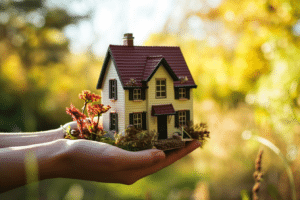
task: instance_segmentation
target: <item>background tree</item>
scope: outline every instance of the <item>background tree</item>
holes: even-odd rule
[[[65,10],[61,8],[46,8],[44,0],[29,0],[19,1],[9,0],[0,2],[0,55],[0,68],[1,74],[0,85],[1,89],[0,93],[1,99],[0,115],[1,131],[27,131],[44,130],[57,127],[65,121],[64,107],[70,103],[71,89],[75,90],[73,80],[82,81],[82,84],[76,90],[75,94],[89,82],[84,80],[89,74],[87,63],[92,62],[93,58],[89,60],[83,55],[76,57],[69,53],[69,42],[63,33],[63,29],[68,25],[79,21],[89,16],[72,16]]]

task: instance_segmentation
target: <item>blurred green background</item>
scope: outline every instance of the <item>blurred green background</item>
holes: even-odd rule
[[[292,171],[298,196],[300,199],[300,159],[299,155],[300,129],[300,5],[297,0],[245,0],[241,1],[227,0],[190,0],[142,1],[128,0],[99,1],[93,0],[86,1],[76,0],[61,1],[49,0],[1,0],[0,8],[0,132],[38,131],[57,128],[72,119],[65,113],[65,108],[72,103],[79,107],[78,95],[84,88],[98,93],[95,88],[107,47],[111,44],[122,44],[122,33],[132,32],[135,38],[135,45],[151,45],[180,46],[187,63],[198,87],[194,91],[194,117],[196,122],[206,122],[211,133],[211,137],[202,149],[198,149],[188,156],[155,174],[145,178],[130,186],[63,179],[48,180],[16,189],[0,195],[0,199],[171,199],[251,199],[251,191],[254,184],[253,176],[255,159],[259,149],[264,148],[262,167],[265,174],[260,193],[262,199],[291,199],[291,188],[284,163],[273,151],[254,140],[246,140],[249,133],[263,137],[277,146],[283,154]]]

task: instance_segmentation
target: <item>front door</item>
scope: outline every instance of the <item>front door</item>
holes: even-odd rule
[[[158,133],[158,139],[167,139],[167,115],[160,115],[158,116],[157,117],[157,123],[158,129],[157,127]]]

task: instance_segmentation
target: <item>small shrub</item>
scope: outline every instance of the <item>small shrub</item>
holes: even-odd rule
[[[202,123],[194,125],[192,121],[190,121],[187,125],[183,127],[184,131],[188,133],[189,136],[193,139],[200,140],[198,141],[205,142],[206,138],[209,138],[209,133],[210,133],[207,129],[207,125],[204,123]]]
[[[127,150],[135,151],[153,148],[153,144],[155,140],[157,140],[158,134],[157,136],[157,132],[153,131],[147,131],[135,128],[133,125],[129,125],[126,129],[124,133],[118,133],[120,134],[115,133],[114,138],[115,136],[115,143],[117,146]]]

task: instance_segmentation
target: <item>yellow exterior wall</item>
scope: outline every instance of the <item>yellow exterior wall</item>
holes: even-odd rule
[[[125,129],[129,124],[129,114],[135,112],[145,112],[147,111],[146,106],[147,108],[147,94],[145,94],[146,100],[139,101],[135,101],[129,100],[129,90],[125,90],[125,123]],[[148,129],[148,126],[147,127]]]
[[[167,71],[163,66],[160,66],[154,75],[148,83],[147,97],[147,124],[148,122],[147,127],[149,131],[153,130],[157,131],[157,117],[155,116],[151,116],[151,113],[152,105],[168,104],[172,104],[175,110],[175,111],[182,110],[190,110],[190,120],[193,120],[193,93],[191,88],[190,93],[190,99],[188,100],[179,100],[175,99],[173,78],[172,80],[172,78]],[[160,99],[156,99],[155,95],[156,87],[156,79],[160,79],[161,78],[165,78],[166,80],[166,89],[167,91],[166,98]],[[179,130],[175,128],[175,116],[171,115],[169,115],[167,120],[168,134],[168,138],[172,137],[173,133],[178,131]]]

